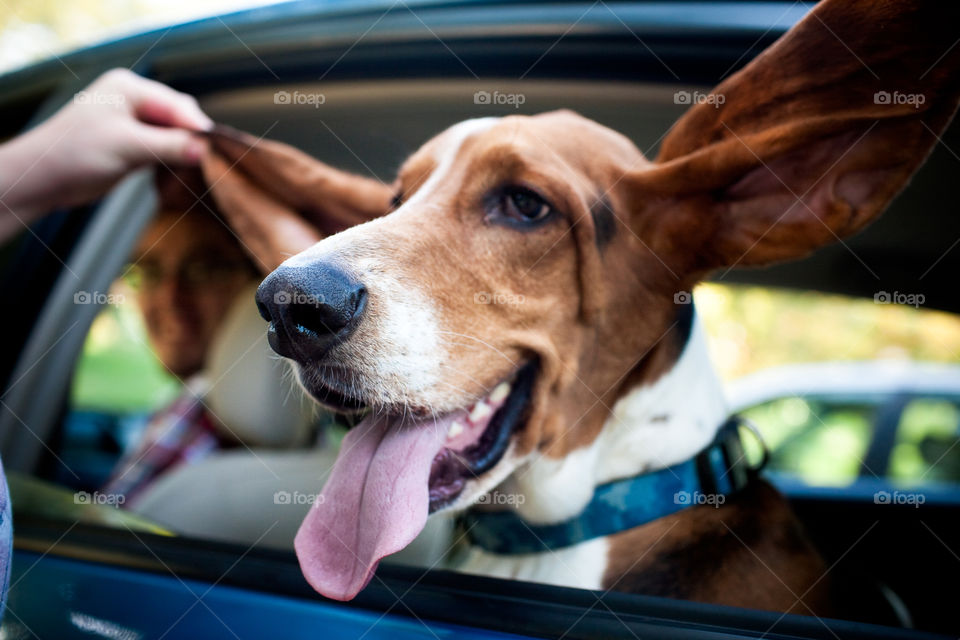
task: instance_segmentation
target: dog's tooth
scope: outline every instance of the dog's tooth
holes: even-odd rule
[[[458,436],[463,432],[465,428],[463,424],[459,420],[453,422],[450,427],[448,431],[447,438],[452,439]]]
[[[509,394],[512,386],[506,382],[502,382],[497,385],[491,393],[489,397],[490,402],[494,403],[498,403],[506,398]]]
[[[483,400],[479,400],[470,412],[468,419],[472,423],[476,424],[491,415],[493,411],[489,404]]]

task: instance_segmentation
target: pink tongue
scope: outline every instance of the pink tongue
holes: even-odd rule
[[[429,476],[433,459],[443,447],[453,417],[436,422],[432,419],[423,423],[396,424],[396,418],[371,418],[364,420],[348,433],[326,484],[301,526],[295,539],[295,548],[303,573],[310,584],[323,595],[338,600],[350,600],[367,585],[381,559],[406,547],[423,530],[429,511]]]

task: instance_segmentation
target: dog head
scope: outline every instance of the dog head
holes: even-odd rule
[[[535,454],[558,458],[594,439],[604,424],[611,401],[631,386],[651,381],[671,366],[683,345],[676,339],[677,297],[714,268],[733,265],[756,265],[797,258],[861,229],[885,207],[925,158],[956,108],[958,55],[942,16],[924,4],[826,1],[762,56],[713,90],[718,99],[693,106],[665,138],[657,161],[648,161],[626,137],[570,112],[469,120],[445,130],[408,159],[392,187],[364,182],[364,202],[393,202],[380,216],[329,237],[286,261],[262,283],[257,298],[274,350],[295,362],[301,384],[318,401],[340,411],[367,414],[348,435],[328,483],[297,536],[296,547],[307,579],[325,595],[348,600],[363,588],[381,558],[402,548],[419,533],[430,510],[468,507]],[[321,179],[312,197],[321,207],[328,189],[342,206],[350,190]],[[878,100],[885,90],[924,97],[910,102]]]

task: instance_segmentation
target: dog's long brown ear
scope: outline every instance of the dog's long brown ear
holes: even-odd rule
[[[219,125],[209,135],[209,150],[201,164],[205,180],[219,209],[262,269],[269,272],[290,256],[308,248],[326,236],[385,214],[390,208],[392,189],[376,180],[337,170],[288,145],[256,137]]]
[[[640,225],[656,239],[655,251],[671,252],[680,269],[695,273],[733,264],[754,265],[796,258],[859,230],[881,212],[925,159],[956,109],[960,87],[960,46],[956,46],[958,3],[923,0],[825,0],[773,46],[704,97],[681,118],[666,137],[655,163],[631,176],[630,187],[634,209],[653,215],[641,215]]]

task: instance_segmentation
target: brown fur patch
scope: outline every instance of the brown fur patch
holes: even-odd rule
[[[831,615],[827,566],[810,544],[783,497],[767,483],[758,480],[718,509],[708,505],[692,507],[637,528],[610,537],[610,552],[603,588],[712,603],[819,616]]]

